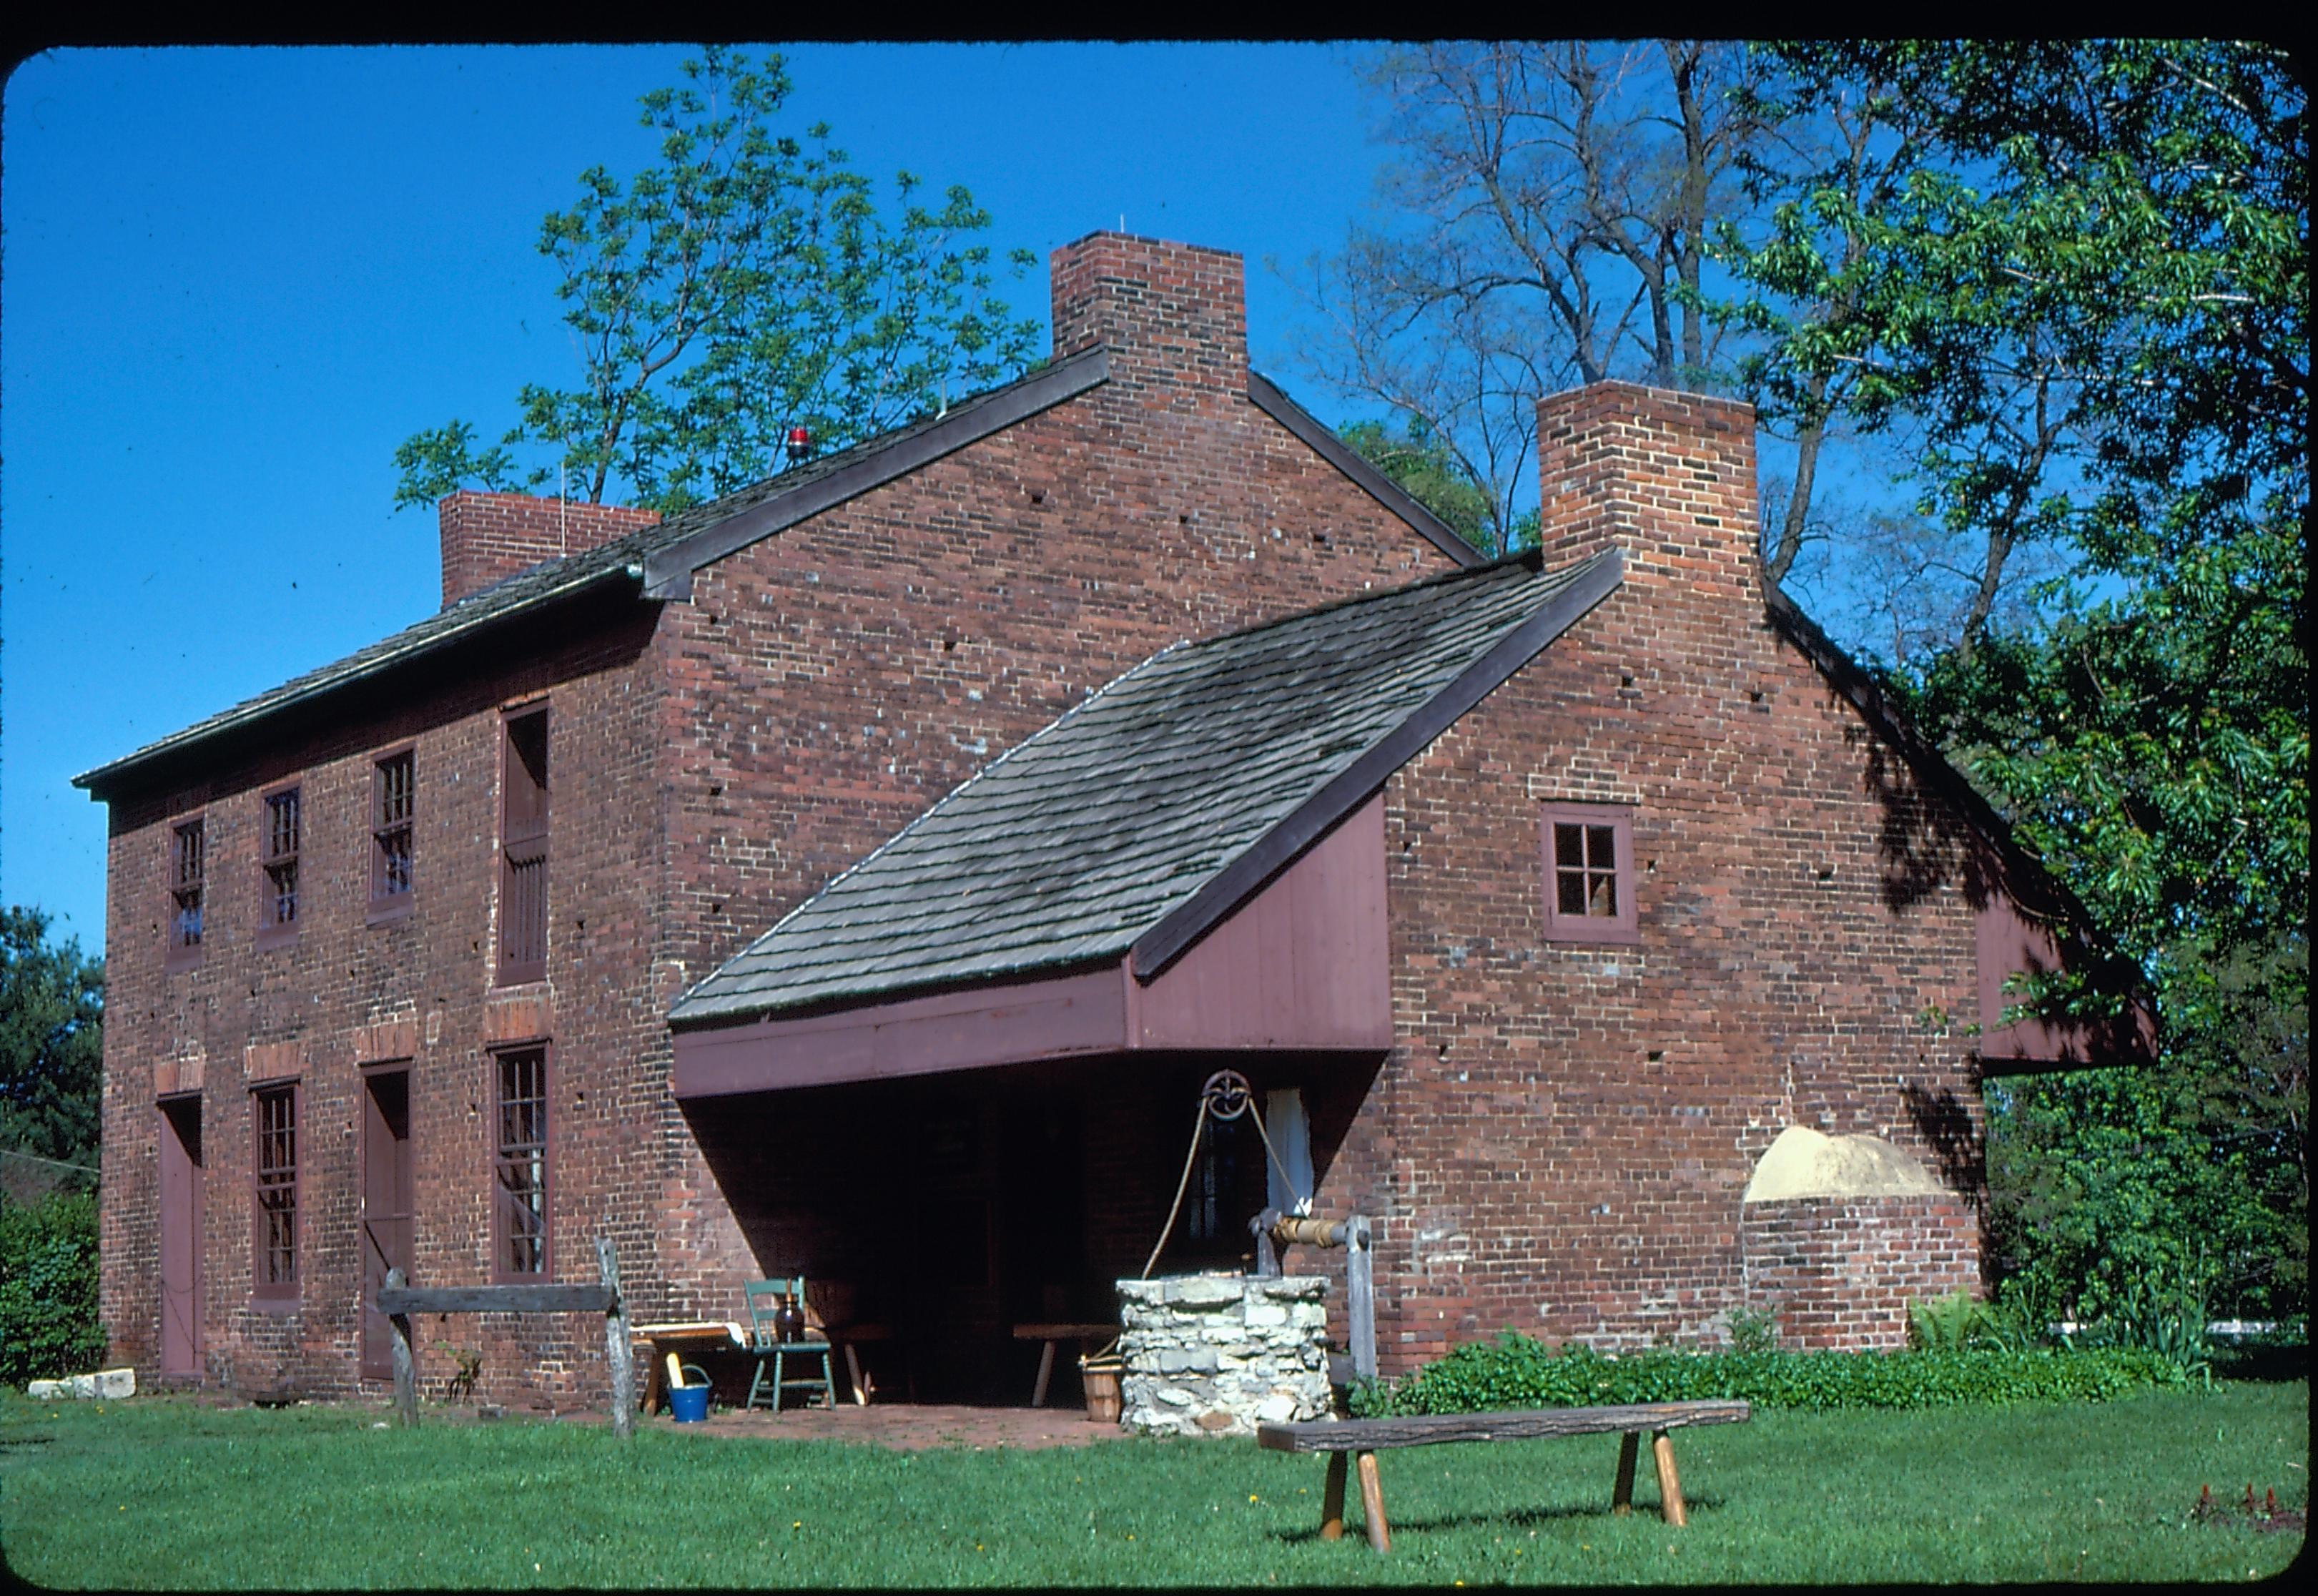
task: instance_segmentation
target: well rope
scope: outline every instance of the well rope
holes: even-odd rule
[[[1160,1236],[1137,1278],[1147,1280],[1172,1232],[1209,1117],[1226,1123],[1245,1114],[1252,1119],[1272,1166],[1279,1170],[1282,1184],[1300,1207],[1308,1207],[1309,1195],[1298,1192],[1295,1182],[1271,1141],[1245,1078],[1235,1070],[1224,1069],[1211,1075],[1202,1087],[1195,1113],[1195,1121],[1179,1182]],[[1109,1357],[1117,1348],[1121,1338],[1116,1336],[1091,1358]]]

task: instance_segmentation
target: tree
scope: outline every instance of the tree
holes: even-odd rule
[[[846,446],[1021,371],[1036,354],[1037,322],[1012,319],[995,292],[988,215],[957,185],[933,209],[916,200],[921,180],[904,171],[895,178],[896,213],[888,215],[822,123],[796,139],[771,130],[792,88],[777,56],[753,66],[745,56],[714,47],[682,65],[683,83],[643,95],[642,123],[660,134],[659,160],[624,183],[601,165],[582,173],[579,203],[544,219],[538,248],[560,271],[557,292],[581,363],[578,387],[523,386],[519,422],[488,449],[464,419],[415,434],[397,450],[397,508],[429,502],[463,485],[505,490],[565,481],[593,502],[617,482],[635,502],[669,512],[763,478],[778,469],[788,428],[805,426],[817,448]],[[1018,278],[1033,258],[1019,248],[1006,261]]]
[[[2280,52],[2242,44],[2098,43],[1778,47],[1765,69],[1790,115],[1872,106],[1891,182],[1862,186],[1801,170],[1761,244],[1720,246],[1747,289],[1738,319],[1769,339],[1747,374],[1783,403],[1819,392],[1828,414],[1903,436],[1921,511],[1985,541],[1980,578],[1959,643],[1891,675],[1890,683],[2147,976],[2164,1032],[2161,1066],[2141,1074],[2027,1083],[1990,1098],[1999,1259],[2097,1306],[2137,1267],[2200,1270],[2229,1301],[2278,1309],[2306,1303],[2306,941],[2308,878],[2306,95]],[[2017,549],[2035,544],[2060,557],[2030,625],[1993,628],[1996,588]],[[2059,978],[2022,996],[2046,1010],[2081,1010],[2097,1000]]]
[[[100,1129],[103,969],[101,961],[83,957],[76,939],[49,941],[49,917],[36,908],[11,906],[0,911],[0,1151],[28,1155],[53,1168],[62,1165],[66,1186],[87,1186],[97,1159]]]
[[[1406,428],[1422,431],[1483,496],[1491,551],[1514,547],[1523,509],[1514,498],[1534,454],[1535,401],[1547,392],[1613,375],[1687,388],[1711,381],[1720,335],[1699,293],[1710,225],[1738,195],[1738,155],[1756,131],[1749,110],[1721,93],[1740,59],[1734,47],[1675,40],[1648,46],[1573,43],[1428,44],[1387,50],[1369,76],[1388,110],[1379,132],[1400,152],[1379,183],[1385,217],[1352,230],[1344,253],[1317,270],[1308,295],[1330,329],[1300,352],[1309,367],[1341,392],[1381,403]]]
[[[1501,529],[1487,491],[1478,483],[1461,459],[1432,433],[1422,419],[1410,419],[1400,432],[1378,421],[1355,422],[1339,429],[1343,441],[1475,548],[1493,556],[1536,544],[1540,514],[1532,509]]]

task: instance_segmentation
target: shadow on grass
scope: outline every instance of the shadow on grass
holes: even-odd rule
[[[2218,1379],[2275,1384],[2305,1380],[2309,1375],[2308,1346],[2255,1346],[2215,1348],[2210,1357],[2212,1373]]]
[[[1393,1532],[1494,1527],[1514,1528],[1535,1527],[1572,1520],[1599,1521],[1618,1517],[1607,1503],[1535,1508],[1519,1508],[1493,1512],[1467,1512],[1405,1517],[1392,1513],[1388,1504],[1388,1520]],[[1725,1501],[1716,1494],[1685,1495],[1684,1500],[1692,1513],[1719,1511]],[[1271,1538],[1284,1544],[1303,1544],[1320,1540],[1318,1527],[1276,1532]],[[1663,1522],[1657,1502],[1636,1502],[1631,1517],[1654,1523]],[[1344,1539],[1358,1540],[1365,1534],[1358,1519],[1348,1515],[1345,1523]]]

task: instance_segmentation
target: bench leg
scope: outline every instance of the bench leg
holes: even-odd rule
[[[1652,1444],[1661,1497],[1662,1514],[1666,1522],[1676,1527],[1685,1527],[1687,1521],[1685,1506],[1682,1495],[1670,1438],[1667,1431],[1661,1429],[1654,1432]]]
[[[1613,1515],[1623,1516],[1631,1513],[1633,1484],[1639,1451],[1639,1431],[1622,1434],[1613,1491]]]
[[[1373,1452],[1361,1452],[1356,1458],[1367,1536],[1372,1549],[1381,1555],[1391,1550],[1389,1530],[1385,1513],[1377,1462]]]
[[[868,1391],[856,1348],[852,1343],[847,1342],[844,1348],[844,1355],[849,1370],[854,1401],[859,1406],[868,1406]]]
[[[1319,1537],[1327,1541],[1340,1540],[1343,1533],[1343,1518],[1347,1470],[1347,1453],[1336,1451],[1328,1454],[1323,1506],[1323,1520]]]
[[[1045,1407],[1055,1360],[1056,1341],[1049,1339],[1043,1343],[1031,1402],[1033,1409]]]

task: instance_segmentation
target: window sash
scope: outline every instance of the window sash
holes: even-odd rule
[[[502,981],[544,978],[547,945],[547,852],[544,838],[531,842],[508,843],[503,850],[499,969]]]
[[[496,1278],[513,1279],[544,1276],[549,1272],[549,1216],[547,1049],[539,1045],[494,1054],[498,1109],[493,1202],[493,1272]]]
[[[256,1232],[252,1269],[255,1296],[294,1299],[298,1286],[298,1168],[296,1087],[283,1087],[259,1090],[253,1095],[256,1147],[253,1163],[256,1210]]]
[[[1622,806],[1550,804],[1544,806],[1542,850],[1545,876],[1545,928],[1548,940],[1631,942],[1639,941],[1631,809]]]
[[[544,978],[548,938],[549,712],[542,708],[507,719],[503,740],[501,854],[498,978],[502,985]]]
[[[300,875],[299,860],[301,840],[301,793],[294,788],[266,798],[266,853],[262,862],[265,883],[262,925],[268,931],[285,932],[295,927],[298,919]]]
[[[415,824],[415,758],[409,750],[379,761],[375,767],[373,816],[373,865],[372,895],[374,901],[405,897],[413,888],[413,841]]]
[[[173,905],[169,940],[172,952],[188,953],[201,947],[203,933],[206,856],[205,819],[196,819],[176,825],[172,833],[171,895]]]

